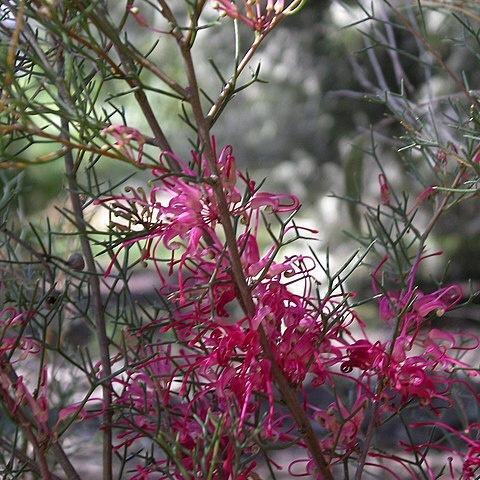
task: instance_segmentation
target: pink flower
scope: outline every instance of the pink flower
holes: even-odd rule
[[[379,182],[380,186],[381,199],[383,204],[388,204],[390,200],[391,193],[385,176],[382,172],[378,177]]]
[[[343,362],[341,368],[344,373],[350,373],[354,368],[358,368],[361,370],[369,370],[378,367],[380,359],[385,355],[384,349],[379,341],[372,345],[367,339],[359,339],[351,345],[346,348],[347,352],[348,360]]]
[[[457,304],[461,300],[463,293],[460,287],[456,285],[442,288],[430,294],[425,295],[419,291],[416,292],[416,297],[412,305],[412,310],[417,313],[421,320],[425,318],[431,313],[438,317],[443,316],[446,312]]]
[[[59,411],[57,421],[54,430],[55,430],[66,420],[73,416],[73,422],[80,422],[87,419],[92,418],[99,416],[103,414],[105,410],[105,404],[102,398],[89,398],[88,400],[76,403],[64,408]],[[97,408],[93,409],[87,410],[87,405],[92,402]],[[98,408],[98,406],[99,405],[102,407]]]
[[[117,150],[131,161],[140,164],[143,156],[143,149],[145,142],[145,137],[137,130],[128,126],[118,125],[111,125],[103,129],[101,133],[104,136],[111,135],[114,140],[113,148]],[[136,148],[132,145],[131,141],[135,141],[137,145]],[[107,144],[105,148],[109,148]]]
[[[397,315],[402,312],[405,323],[412,322],[412,318],[422,322],[432,313],[436,316],[442,316],[449,310],[461,301],[463,294],[461,287],[457,285],[453,285],[441,288],[430,294],[425,294],[414,287],[415,275],[421,261],[429,257],[442,253],[436,253],[420,258],[411,268],[407,281],[406,289],[396,293],[389,292],[379,296],[379,301],[380,318],[386,321],[396,318]],[[376,295],[379,294],[377,284],[378,273],[389,257],[385,257],[372,275],[372,286]],[[405,308],[408,304],[410,306],[406,311]]]
[[[302,3],[297,0],[291,0],[287,7],[285,0],[266,0],[266,5],[264,0],[241,0],[242,7],[237,6],[237,4],[231,0],[218,0],[213,2],[213,7],[224,15],[234,19],[238,19],[256,31],[261,31],[269,27],[276,17],[284,13],[291,12]]]

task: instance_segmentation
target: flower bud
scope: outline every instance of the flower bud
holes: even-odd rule
[[[48,310],[52,309],[62,294],[61,290],[53,289],[48,295],[45,300],[45,305]]]
[[[82,271],[85,267],[85,262],[83,256],[79,253],[73,253],[69,258],[67,262],[67,264],[75,270],[80,271]]]

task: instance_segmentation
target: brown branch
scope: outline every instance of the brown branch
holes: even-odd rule
[[[234,93],[237,79],[250,62],[252,58],[268,34],[282,21],[287,17],[279,13],[272,21],[255,39],[246,53],[238,64],[233,74],[223,88],[214,105],[210,109],[207,115],[211,126],[213,125]]]
[[[195,70],[189,44],[179,42],[190,88],[190,101],[195,120],[202,149],[212,176],[212,183],[219,210],[220,219],[225,235],[227,247],[230,257],[233,279],[237,287],[241,302],[244,306],[246,314],[250,317],[254,316],[256,308],[244,275],[237,244],[235,232],[232,225],[224,190],[218,171],[217,164],[210,140],[210,130],[211,122],[203,113]],[[261,346],[265,357],[270,361],[272,376],[284,402],[291,413],[300,431],[303,435],[309,450],[324,480],[333,480],[329,467],[312,426],[305,412],[299,402],[295,391],[290,385],[277,363],[272,351],[267,337],[261,324],[258,329]]]
[[[175,17],[169,6],[165,0],[158,0],[160,5],[160,9],[161,13],[168,22],[172,30],[172,34],[180,45],[185,42],[182,31],[179,27]],[[193,24],[191,27],[195,27]]]
[[[198,20],[201,14],[206,3],[206,0],[199,0],[196,5],[196,9],[190,21],[190,25],[184,41],[186,45],[192,47],[196,34],[197,30]]]
[[[50,448],[59,464],[60,464],[67,477],[68,480],[81,480],[81,478],[78,474],[65,452],[56,438],[53,442]],[[53,477],[59,478],[53,475],[51,476]]]
[[[40,468],[36,461],[32,459],[27,455],[20,450],[14,447],[12,444],[1,438],[0,439],[0,448],[5,450],[11,452],[15,458],[16,458],[21,462],[28,466],[28,468],[35,472],[37,475],[42,473]],[[51,473],[51,480],[63,480],[62,478],[55,474]]]
[[[106,379],[110,379],[111,371],[108,337],[106,331],[103,302],[101,296],[99,276],[97,274],[97,268],[87,232],[87,224],[84,217],[76,175],[77,170],[71,148],[65,154],[64,163],[70,199],[75,223],[87,269],[89,273],[88,280],[91,292],[93,317],[94,317],[102,367],[102,373]],[[103,480],[113,480],[113,458],[112,449],[113,435],[111,426],[112,422],[112,413],[111,406],[112,402],[111,381],[105,379],[102,383],[103,400],[105,404],[105,411],[103,415],[103,422],[104,426],[103,433]],[[62,132],[61,136],[66,143],[70,145],[70,123],[66,118],[61,119]],[[64,75],[64,54],[63,50],[59,52],[58,73],[59,79],[69,82]],[[59,93],[61,97],[67,89],[59,87]],[[66,456],[61,458],[61,462],[68,460]],[[66,98],[61,99],[66,102]]]
[[[27,440],[31,445],[36,455],[38,468],[43,480],[52,480],[51,474],[45,454],[45,447],[40,444],[36,435],[32,427],[32,421],[24,413],[20,405],[17,405],[17,400],[12,397],[8,390],[7,386],[0,382],[0,402],[7,407],[7,410],[13,421],[23,432]],[[11,364],[7,358],[3,353],[0,357],[0,371],[6,376],[13,387],[20,380]],[[44,443],[47,438],[45,436]]]
[[[81,246],[83,254],[89,275],[88,279],[91,291],[92,299],[92,307],[101,359],[103,374],[106,377],[110,377],[111,373],[108,336],[107,335],[104,314],[104,310],[101,297],[99,278],[96,273],[97,269],[90,243],[86,230],[86,223],[83,214],[82,204],[78,192],[73,156],[70,150],[65,156],[65,166],[71,204],[75,220],[75,225],[79,233]],[[112,401],[110,383],[106,381],[102,383],[103,399],[106,407],[103,417],[103,423],[105,427],[103,431],[103,480],[112,480],[112,428],[111,430],[112,416],[111,405]],[[64,130],[68,130],[68,121],[62,120]]]

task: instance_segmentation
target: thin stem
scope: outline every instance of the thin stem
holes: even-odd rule
[[[379,402],[378,398],[374,400],[372,411],[371,414],[371,418],[368,424],[367,430],[364,441],[362,445],[362,450],[359,458],[357,462],[357,467],[354,480],[361,480],[370,446],[372,442],[375,431],[375,421],[377,417],[379,409]],[[377,394],[381,393],[383,386],[382,380],[377,390]]]
[[[77,181],[75,164],[71,148],[65,153],[65,168],[70,198],[75,224],[79,237],[83,254],[89,275],[88,280],[91,292],[93,317],[94,317],[102,367],[102,372],[105,378],[109,378],[111,374],[109,347],[109,341],[106,331],[106,326],[104,314],[104,309],[101,297],[100,283],[96,265],[88,236]],[[102,384],[103,400],[105,404],[105,411],[103,415],[103,480],[112,480],[113,476],[112,438],[112,414],[111,407],[112,401],[111,384],[110,380],[104,380]],[[62,117],[62,131],[61,135],[66,142],[70,143],[69,132],[69,121]],[[64,78],[63,65],[63,51],[59,57],[59,78]]]
[[[32,459],[27,455],[20,450],[16,448],[11,444],[4,439],[0,437],[0,448],[10,452],[16,458],[21,462],[28,466],[28,468],[38,474],[42,473],[40,468],[37,462]],[[62,478],[52,473],[51,474],[51,480],[63,480]],[[71,478],[77,478],[75,477],[68,477]]]
[[[127,83],[134,91],[134,95],[150,127],[155,138],[155,144],[164,151],[172,151],[169,143],[160,125],[143,89],[138,87],[140,86],[136,78],[135,65],[134,59],[138,56],[130,50],[121,40],[116,29],[106,18],[100,9],[96,9],[95,14],[89,15],[89,18],[95,25],[112,43],[123,64],[127,70],[127,74],[123,77]],[[79,3],[75,2],[81,7]]]
[[[142,66],[144,67],[160,79],[174,91],[183,99],[186,99],[187,95],[185,91],[178,83],[171,79],[160,69],[155,65],[139,54],[132,52],[132,58]]]
[[[454,192],[452,191],[448,191],[440,203],[436,208],[429,222],[419,240],[419,245],[415,259],[413,265],[417,265],[420,260],[420,258],[423,253],[424,246],[427,239],[433,229],[435,225],[438,221],[450,199]],[[463,176],[465,172],[465,167],[461,167],[458,172],[456,176],[452,182],[451,188],[454,190],[460,183]]]
[[[45,445],[41,445],[32,427],[32,421],[23,413],[22,409],[16,406],[17,400],[12,398],[7,388],[2,384],[0,384],[0,402],[7,407],[13,417],[15,424],[21,428],[27,441],[31,444],[36,456],[38,466],[42,479],[47,480],[52,480],[52,478],[45,454]],[[10,363],[3,354],[0,357],[0,371],[2,377],[5,375],[13,386],[20,380]],[[46,437],[42,443],[45,443]]]
[[[48,263],[45,259],[45,255],[36,251],[28,242],[20,238],[16,233],[11,231],[5,227],[1,225],[0,231],[16,242],[28,251],[33,256],[37,258],[44,268],[47,274],[50,283],[53,285],[54,281],[54,275],[53,271]]]
[[[225,107],[235,90],[236,81],[240,75],[249,63],[252,58],[267,35],[283,21],[287,16],[292,14],[303,7],[305,3],[305,0],[298,0],[293,2],[285,9],[284,13],[280,13],[276,15],[269,24],[262,32],[258,34],[248,50],[240,62],[236,61],[234,73],[223,88],[216,102],[210,109],[207,115],[211,126],[215,123],[220,114]]]
[[[214,124],[230,99],[234,92],[237,79],[249,63],[267,35],[286,17],[283,15],[278,15],[273,20],[269,26],[260,34],[255,39],[248,50],[243,57],[238,63],[233,74],[223,88],[216,102],[210,109],[207,115],[207,119],[209,120],[211,127]]]

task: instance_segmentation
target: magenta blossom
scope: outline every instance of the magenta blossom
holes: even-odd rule
[[[406,289],[397,293],[388,292],[379,297],[380,318],[385,321],[389,321],[396,318],[401,312],[405,324],[412,324],[412,319],[421,322],[429,316],[433,315],[438,317],[443,315],[461,301],[463,294],[461,287],[456,285],[441,288],[430,294],[425,294],[414,286],[416,272],[421,261],[429,257],[441,254],[441,252],[421,257],[412,267],[408,279]],[[375,293],[379,295],[377,284],[379,271],[389,257],[385,257],[372,275],[372,286]]]

